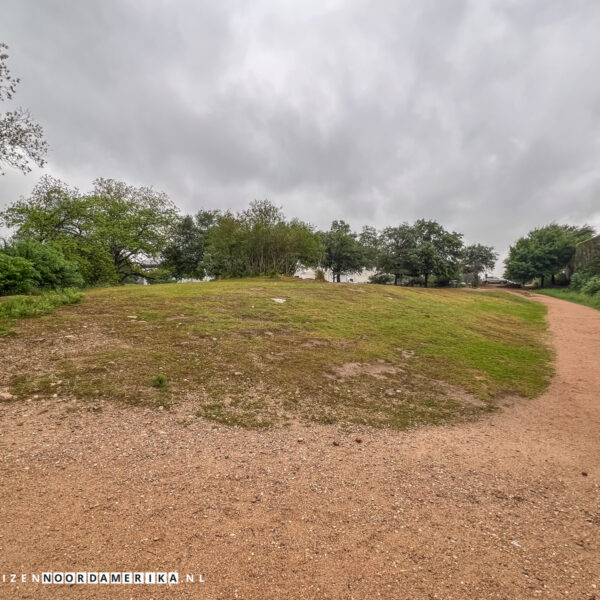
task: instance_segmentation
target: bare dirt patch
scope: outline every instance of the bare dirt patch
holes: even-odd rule
[[[310,339],[298,345],[302,348],[310,348],[327,347],[331,345],[331,343],[329,340],[321,339]]]
[[[327,377],[337,379],[343,379],[356,377],[364,375],[368,375],[380,379],[386,378],[385,376],[399,373],[402,370],[398,367],[381,362],[369,363],[347,362],[332,369],[333,374],[326,374]]]

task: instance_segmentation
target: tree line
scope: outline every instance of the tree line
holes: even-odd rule
[[[255,201],[244,211],[201,210],[194,215],[180,215],[176,207],[165,194],[146,187],[135,187],[110,179],[96,179],[90,192],[83,193],[50,176],[43,176],[29,198],[17,200],[0,213],[0,222],[15,231],[0,252],[0,292],[6,294],[46,287],[113,285],[146,277],[151,283],[189,279],[293,275],[302,267],[330,270],[335,280],[366,268],[377,270],[372,282],[401,284],[444,285],[466,273],[477,278],[482,271],[493,268],[496,257],[493,248],[478,244],[465,247],[460,233],[449,231],[435,221],[420,219],[412,224],[404,223],[378,231],[369,226],[356,233],[345,221],[337,220],[325,232],[297,219],[287,219],[280,209],[269,201]]]

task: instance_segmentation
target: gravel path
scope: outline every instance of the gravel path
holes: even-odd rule
[[[456,599],[600,598],[600,312],[544,296],[557,353],[556,376],[548,392],[533,401],[518,400],[485,421],[450,428],[428,428],[406,433],[321,427],[281,429],[265,433],[212,427],[201,420],[183,424],[181,415],[106,405],[95,411],[76,411],[60,400],[1,404],[0,577],[49,571],[174,571],[204,575],[205,583],[181,583],[176,586],[44,586],[32,583],[0,583],[0,598],[205,598]]]

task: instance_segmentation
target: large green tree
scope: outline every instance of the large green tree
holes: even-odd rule
[[[322,265],[326,268],[332,271],[335,281],[340,282],[341,275],[359,271],[363,268],[365,260],[364,249],[360,242],[356,233],[352,232],[350,225],[342,220],[338,221],[337,220],[332,222],[330,230],[321,234],[321,238],[324,249],[324,253]]]
[[[296,219],[287,222],[280,208],[265,200],[252,202],[248,209],[236,215],[229,212],[219,216],[216,226],[211,229],[205,259],[206,267],[209,273],[215,276],[234,277],[273,275],[293,275],[300,265],[312,266],[318,263],[321,252],[320,241],[311,226]]]
[[[61,250],[67,259],[76,261],[87,284],[121,282],[134,274],[143,274],[145,266],[152,261],[157,261],[166,246],[177,219],[177,211],[174,205],[164,194],[145,187],[136,188],[121,182],[109,179],[99,179],[94,182],[93,190],[87,194],[83,194],[50,177],[43,177],[30,198],[17,201],[0,214],[0,218],[6,226],[16,228],[15,240],[33,239],[44,243],[49,242]]]
[[[473,285],[476,286],[479,284],[479,275],[484,271],[493,269],[498,256],[493,247],[480,244],[472,244],[464,248],[462,260],[463,272],[473,275]]]
[[[206,274],[205,256],[211,229],[217,225],[220,212],[204,210],[197,213],[194,217],[187,215],[179,219],[174,227],[168,243],[162,254],[163,258],[162,266],[168,270],[176,279],[191,278],[203,279]]]
[[[509,254],[505,262],[505,277],[524,283],[538,277],[543,287],[547,278],[553,278],[566,267],[574,255],[577,244],[594,236],[594,229],[588,225],[580,226],[560,225],[553,223],[546,226],[532,230],[526,236],[519,239],[509,250]]]
[[[417,241],[414,229],[407,223],[403,223],[395,227],[388,227],[383,230],[380,236],[380,249],[378,257],[377,270],[383,273],[388,273],[394,276],[394,286],[402,281],[403,277],[412,273],[414,269],[414,256],[417,246]]]
[[[434,275],[439,282],[446,281],[457,275],[462,257],[462,234],[446,231],[437,221],[420,219],[413,226],[413,232],[415,239],[415,247],[410,261],[413,274],[423,276],[424,285],[427,287],[430,275]]]

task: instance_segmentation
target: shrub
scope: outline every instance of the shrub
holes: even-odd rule
[[[584,274],[580,272],[575,272],[571,278],[570,284],[570,288],[576,291],[580,291],[587,281],[590,278]]]
[[[369,277],[368,282],[372,284],[383,284],[385,285],[393,283],[394,279],[393,275],[386,273],[375,273]]]
[[[36,287],[40,279],[40,275],[29,260],[19,257],[10,256],[0,251],[0,295],[6,295],[27,293]]]
[[[152,382],[152,386],[159,389],[165,388],[167,384],[167,377],[163,374],[158,374],[153,378]]]
[[[315,272],[315,280],[320,282],[324,282],[325,280],[325,273],[323,269],[319,268],[317,268]]]
[[[74,263],[66,260],[62,252],[50,245],[31,240],[24,240],[15,243],[5,249],[6,254],[28,260],[39,275],[38,286],[42,288],[58,289],[62,288],[79,287],[83,286],[83,279]]]
[[[581,290],[584,294],[591,296],[600,293],[600,276],[591,277],[582,287]]]

